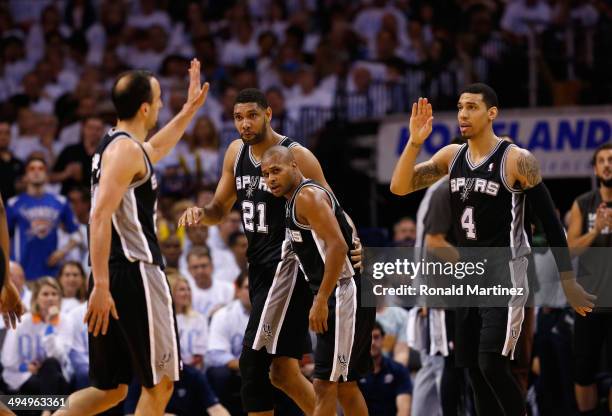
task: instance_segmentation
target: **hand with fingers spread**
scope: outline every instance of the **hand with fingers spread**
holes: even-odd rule
[[[209,83],[207,82],[202,85],[200,80],[201,72],[201,65],[198,59],[192,59],[189,70],[189,78],[188,97],[185,105],[192,111],[196,111],[203,105],[206,100],[209,88]]]
[[[109,324],[109,311],[113,318],[118,320],[119,318],[115,305],[108,286],[96,283],[89,299],[87,311],[84,318],[84,322],[88,324],[88,331],[92,333],[94,337],[99,334],[106,335]]]
[[[178,222],[178,226],[181,227],[198,226],[204,214],[204,209],[197,207],[190,207],[182,214]]]
[[[413,103],[409,126],[411,140],[414,144],[419,145],[425,141],[432,131],[433,115],[432,107],[426,98],[420,97],[416,103]]]

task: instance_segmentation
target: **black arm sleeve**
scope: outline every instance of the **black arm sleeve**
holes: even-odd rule
[[[555,211],[554,204],[548,189],[541,181],[538,185],[525,191],[526,196],[530,202],[533,212],[541,222],[548,241],[557,265],[559,272],[572,271],[571,260],[567,243],[566,235],[561,223]]]

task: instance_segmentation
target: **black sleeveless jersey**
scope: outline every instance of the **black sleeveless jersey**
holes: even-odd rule
[[[326,251],[325,243],[310,226],[299,223],[295,213],[295,198],[302,189],[308,186],[315,187],[324,191],[330,199],[333,211],[345,241],[351,251],[354,247],[354,241],[357,236],[355,228],[334,196],[322,186],[311,180],[305,180],[299,185],[291,199],[287,203],[285,215],[287,231],[293,250],[298,257],[301,268],[310,286],[315,293],[318,291],[324,275]],[[349,252],[347,251],[343,268],[339,279],[354,277],[356,273],[350,260]]]
[[[155,221],[157,204],[157,183],[153,166],[140,142],[134,139],[126,132],[111,129],[102,139],[92,158],[92,174],[91,178],[92,210],[95,208],[99,191],[98,187],[101,173],[103,169],[102,162],[102,156],[107,147],[115,140],[133,140],[141,147],[147,171],[144,177],[131,184],[123,196],[119,205],[112,217],[112,233],[109,263],[116,263],[140,261],[164,267],[163,259],[156,234],[156,225]]]
[[[454,157],[449,168],[449,184],[451,195],[451,204],[453,231],[459,247],[512,247],[512,257],[524,256],[530,252],[527,233],[524,226],[525,218],[525,196],[520,189],[516,189],[507,183],[505,176],[505,162],[510,149],[513,144],[500,140],[490,153],[477,165],[470,160],[467,143],[461,146]]]
[[[604,250],[596,247],[612,247],[612,227],[605,227],[593,241],[590,246],[594,248],[585,250],[579,257],[578,277],[585,288],[592,293],[604,293],[601,280],[605,277],[610,276],[612,272],[612,260],[608,260],[609,256],[604,255]],[[581,234],[587,233],[594,228],[597,210],[602,201],[601,195],[599,189],[596,189],[579,196],[575,201],[580,209],[582,217],[582,227]]]
[[[236,183],[237,202],[242,212],[243,225],[248,241],[247,257],[250,264],[263,264],[280,261],[282,244],[285,238],[285,228],[284,219],[286,199],[275,197],[269,190],[262,175],[260,163],[254,159],[250,145],[242,144],[235,161],[234,172]],[[299,144],[285,136],[279,144],[286,147],[300,146]]]

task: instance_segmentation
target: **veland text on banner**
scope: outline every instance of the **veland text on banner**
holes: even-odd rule
[[[546,178],[563,177],[587,177],[592,175],[591,159],[594,149],[603,143],[612,141],[612,107],[582,107],[584,108],[502,110],[494,125],[495,134],[512,137],[516,144],[531,151],[540,163],[542,174]],[[409,115],[391,117],[381,123],[378,133],[377,148],[377,176],[380,183],[389,183],[396,163],[409,138]],[[417,162],[427,160],[438,150],[451,142],[454,137],[459,136],[458,125],[455,112],[444,112],[436,113],[434,108],[434,121],[432,133],[423,146]]]

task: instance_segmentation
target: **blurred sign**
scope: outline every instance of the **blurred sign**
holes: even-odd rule
[[[538,160],[544,177],[583,177],[592,175],[591,159],[594,151],[601,144],[612,140],[612,107],[515,110],[502,111],[494,125],[495,134],[511,136],[516,144],[531,151]],[[390,183],[393,170],[401,153],[409,138],[409,114],[401,118],[394,117],[382,122],[379,128],[377,144],[377,176],[380,183]],[[453,138],[459,135],[455,112],[434,113],[434,121],[432,133],[423,146],[417,162],[427,160],[442,147],[450,143]]]

